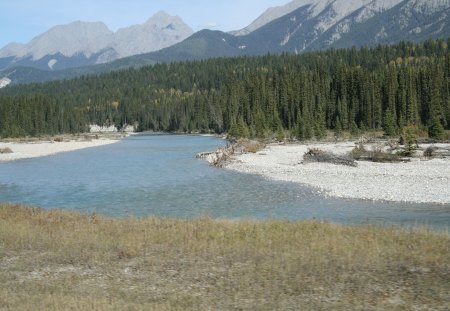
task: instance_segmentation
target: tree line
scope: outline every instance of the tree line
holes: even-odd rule
[[[82,76],[75,79],[9,87],[0,91],[0,136],[5,137],[86,132],[91,124],[123,126],[127,124],[136,125],[139,131],[198,132],[228,133],[235,137],[266,137],[275,133],[281,136],[287,135],[301,139],[322,138],[328,130],[357,132],[371,130],[384,130],[388,136],[398,135],[404,127],[413,125],[428,132],[431,137],[442,138],[450,127],[450,59],[449,40],[431,40],[418,44],[403,42],[394,46],[380,46],[372,48],[333,50],[296,55],[292,54],[270,55],[255,57],[221,58],[190,62],[162,63],[137,69],[130,69],[94,76]]]

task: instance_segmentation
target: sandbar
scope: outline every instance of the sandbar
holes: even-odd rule
[[[20,142],[0,142],[0,150],[8,148],[13,152],[11,153],[0,153],[0,162],[12,161],[46,156],[88,148],[97,147],[112,144],[118,142],[118,139],[106,138],[100,138],[93,140],[66,140],[59,142],[50,140],[46,141]]]
[[[342,198],[399,202],[450,204],[450,159],[414,159],[410,162],[402,163],[378,163],[359,161],[357,167],[344,166],[325,163],[313,163],[303,164],[303,155],[311,148],[316,148],[326,151],[331,151],[336,154],[343,154],[352,150],[355,146],[355,142],[341,142],[339,143],[276,145],[269,145],[264,149],[256,153],[251,153],[235,156],[225,167],[232,170],[244,173],[256,174],[273,180],[293,182],[313,187],[329,196]]]

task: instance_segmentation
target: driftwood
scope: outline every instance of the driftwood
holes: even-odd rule
[[[14,152],[9,148],[8,147],[0,149],[0,154],[11,154]]]
[[[343,165],[355,167],[358,165],[354,159],[349,156],[336,155],[332,153],[323,151],[318,149],[310,149],[304,156],[303,163],[312,163],[316,162],[323,163],[329,163],[339,165]]]
[[[202,153],[198,153],[196,156],[197,159],[205,159],[209,156],[215,152],[200,152]]]
[[[204,152],[197,154],[196,158],[206,159],[212,166],[221,167],[225,165],[229,161],[233,155],[238,155],[248,153],[255,153],[264,148],[265,146],[263,143],[256,141],[246,139],[242,139],[232,143],[220,148],[214,152]]]

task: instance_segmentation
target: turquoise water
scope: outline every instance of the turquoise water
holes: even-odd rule
[[[46,157],[9,162],[0,164],[0,202],[20,203],[47,208],[62,208],[117,217],[157,215],[167,217],[189,218],[203,216],[234,219],[320,219],[339,223],[352,224],[370,223],[383,224],[417,225],[424,224],[439,228],[450,228],[450,205],[444,205],[375,202],[327,198],[313,189],[289,183],[270,181],[258,176],[242,174],[208,166],[207,162],[194,158],[198,152],[213,150],[225,142],[214,137],[175,135],[157,135],[143,134],[129,137],[115,144]]]

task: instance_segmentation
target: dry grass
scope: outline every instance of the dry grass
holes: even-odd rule
[[[61,211],[48,211],[18,206],[0,205],[0,310],[303,310],[448,310],[450,306],[450,234],[420,229],[412,231],[370,226],[342,226],[312,221],[302,222],[273,221],[260,223],[251,221],[217,221],[209,219],[185,220],[170,220],[155,218],[116,220]]]

